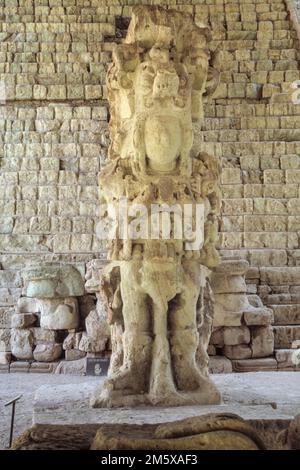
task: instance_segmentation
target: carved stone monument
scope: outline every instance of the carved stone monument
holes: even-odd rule
[[[216,81],[216,73],[209,66],[210,56],[208,45],[210,33],[207,27],[197,27],[189,15],[156,7],[135,7],[125,42],[115,47],[107,79],[111,116],[110,125],[112,142],[109,153],[109,161],[100,175],[100,189],[102,200],[102,219],[114,234],[111,238],[109,254],[110,262],[101,274],[101,290],[109,315],[112,333],[112,354],[109,376],[102,388],[96,391],[91,401],[93,407],[132,406],[149,404],[172,406],[195,404],[215,404],[220,402],[220,394],[209,378],[207,349],[211,332],[213,312],[213,301],[210,286],[210,269],[216,266],[219,260],[215,245],[217,237],[217,220],[220,204],[219,176],[220,168],[217,158],[204,153],[191,152],[193,141],[193,121],[201,120],[203,113],[203,96],[212,91]],[[168,216],[172,226],[169,237],[161,236],[160,218]],[[181,238],[178,234],[183,212],[185,229]],[[124,231],[124,220],[127,216],[126,229],[135,228],[133,236]],[[192,207],[193,211],[186,216],[185,207]],[[129,205],[128,212],[124,208],[124,202]]]

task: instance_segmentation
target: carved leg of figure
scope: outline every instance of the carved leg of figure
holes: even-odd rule
[[[158,404],[161,402],[166,402],[169,395],[177,394],[171,369],[171,361],[167,327],[167,314],[168,306],[161,305],[157,304],[153,304],[153,331],[154,335],[152,355],[152,362],[150,386],[150,396],[153,404]]]
[[[199,335],[197,330],[196,317],[196,308],[201,286],[200,279],[197,283],[197,276],[193,277],[186,275],[183,284],[183,290],[178,299],[176,304],[170,314],[171,339],[170,337],[172,359],[176,384],[178,389],[183,392],[194,392],[193,395],[197,394],[199,403],[220,403],[220,395],[213,383],[211,382],[199,368],[196,361],[196,355],[199,343]]]
[[[209,357],[207,351],[209,343],[212,330],[213,318],[214,307],[213,302],[213,293],[208,279],[205,286],[201,291],[198,299],[197,306],[197,327],[199,335],[199,340],[197,352],[196,356],[196,360],[199,368],[202,374],[208,377],[209,375]]]
[[[124,331],[123,336],[123,351],[124,357],[122,367],[109,376],[100,392],[95,395],[92,405],[97,407],[110,406],[126,406],[126,401],[125,396],[142,395],[148,392],[151,361],[152,343],[152,337],[150,328],[151,321],[147,297],[142,291],[137,281],[137,275],[139,267],[136,263],[130,262],[123,262],[121,268],[121,292],[123,304]],[[129,399],[128,404],[134,404]]]
[[[122,341],[123,333],[123,327],[121,323],[117,323],[111,324],[111,334],[112,352],[110,361],[110,365],[108,373],[109,376],[113,374],[120,369],[123,363],[124,354],[123,353],[123,339]]]

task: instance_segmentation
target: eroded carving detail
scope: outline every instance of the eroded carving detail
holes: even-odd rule
[[[189,15],[156,7],[135,7],[125,43],[116,47],[107,80],[111,114],[110,124],[112,141],[109,153],[109,161],[100,176],[100,188],[103,199],[112,209],[124,198],[147,209],[146,214],[150,214],[153,204],[181,208],[186,204],[203,204],[204,211],[203,241],[191,250],[185,249],[193,240],[188,238],[163,240],[140,237],[125,240],[120,237],[118,223],[113,224],[115,238],[110,242],[109,258],[111,262],[102,274],[101,288],[112,327],[112,344],[113,350],[109,377],[104,386],[92,399],[93,406],[116,406],[146,404],[171,405],[219,403],[220,395],[209,378],[207,349],[212,323],[211,291],[209,284],[210,269],[217,265],[219,260],[215,245],[217,234],[217,217],[220,205],[219,162],[215,157],[202,153],[191,157],[193,138],[192,121],[203,117],[203,96],[214,89],[216,74],[209,66],[209,29],[195,26]],[[104,212],[108,225],[112,214],[106,208]]]

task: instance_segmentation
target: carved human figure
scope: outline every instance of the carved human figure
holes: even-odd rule
[[[209,68],[208,29],[196,27],[189,15],[156,7],[135,7],[125,43],[116,47],[113,56],[113,63],[108,72],[108,93],[111,106],[111,120],[110,124],[112,141],[109,154],[109,162],[100,175],[100,185],[103,201],[115,208],[122,198],[147,209],[144,219],[150,228],[153,216],[147,211],[155,206],[171,206],[170,220],[174,221],[185,205],[202,204],[205,222],[203,228],[203,240],[188,250],[195,238],[184,233],[182,237],[163,239],[139,234],[131,239],[123,239],[119,235],[111,241],[109,253],[110,263],[102,272],[101,288],[112,327],[112,356],[108,379],[92,398],[92,406],[132,406],[141,404],[164,405],[209,404],[220,402],[220,394],[209,378],[207,349],[212,325],[212,293],[209,285],[210,269],[218,263],[218,256],[215,248],[217,216],[220,202],[219,179],[219,165],[217,159],[203,153],[194,158],[190,157],[193,140],[192,120],[202,118],[202,99],[205,92]],[[119,233],[119,221],[114,224],[115,234]],[[191,226],[195,221],[195,214],[189,217]],[[174,236],[175,224],[171,231]]]

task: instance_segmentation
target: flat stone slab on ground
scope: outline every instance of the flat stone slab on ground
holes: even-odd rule
[[[58,384],[74,384],[74,388],[83,382],[98,383],[97,377],[86,377],[70,375],[59,375],[50,373],[32,373],[28,374],[23,372],[16,371],[12,374],[8,374],[8,366],[0,366],[0,448],[1,450],[8,444],[11,415],[11,407],[4,407],[4,404],[19,395],[23,395],[16,407],[14,431],[14,439],[32,425],[33,404],[35,391],[43,385],[47,385],[49,389]],[[1,368],[6,368],[5,373],[1,373],[4,372]]]
[[[37,390],[35,398],[33,420],[35,424],[88,424],[100,423],[153,424],[162,422],[173,421],[209,413],[234,413],[248,420],[290,420],[300,413],[300,375],[296,372],[256,372],[240,374],[225,374],[212,376],[213,380],[223,395],[223,404],[210,406],[154,407],[101,409],[94,409],[89,406],[89,400],[94,388],[105,378],[100,378],[96,381],[77,384],[70,384],[58,385],[53,387],[43,386]]]

